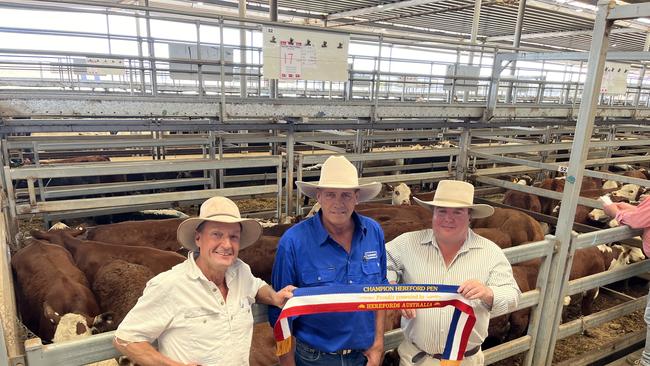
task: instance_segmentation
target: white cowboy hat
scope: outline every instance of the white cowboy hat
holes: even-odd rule
[[[207,200],[201,205],[199,216],[187,219],[182,222],[177,229],[177,239],[182,246],[191,251],[197,250],[198,248],[195,242],[195,235],[197,227],[204,221],[210,221],[224,223],[238,223],[241,225],[240,250],[245,248],[256,242],[262,234],[262,227],[257,221],[250,219],[242,219],[237,205],[231,200],[227,198],[217,196]]]
[[[316,198],[316,193],[319,188],[352,189],[359,189],[359,202],[368,201],[377,195],[381,189],[381,183],[375,182],[359,185],[358,174],[356,167],[343,156],[331,156],[322,164],[320,179],[317,185],[311,182],[297,181],[296,184],[303,194],[311,198]]]
[[[433,201],[422,201],[414,197],[415,202],[424,207],[433,210],[433,206],[452,208],[470,208],[472,218],[482,218],[490,216],[494,213],[494,207],[484,204],[473,204],[474,190],[474,186],[467,182],[452,180],[441,180],[438,185],[434,195]]]

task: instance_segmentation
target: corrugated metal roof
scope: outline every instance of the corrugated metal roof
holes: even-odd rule
[[[425,32],[435,34],[441,32],[450,32],[464,38],[470,37],[474,7],[474,0],[443,0],[430,3],[391,10],[377,11],[346,18],[329,21],[329,25],[344,24],[361,24],[367,27],[387,28],[404,26],[421,28]],[[555,11],[562,4],[549,0],[527,2],[522,35],[522,45],[543,45],[584,50],[589,50],[594,13],[591,9]],[[490,41],[489,37],[513,35],[515,31],[518,1],[492,0],[483,0],[479,28],[479,40]],[[278,6],[282,9],[291,9],[321,17],[342,12],[395,3],[404,2],[393,0],[278,0]],[[641,51],[644,45],[646,34],[641,31],[637,33],[612,34],[610,47],[620,51]],[[579,34],[570,33],[563,36],[553,34],[546,37],[540,37],[538,33],[574,32],[579,30]],[[268,0],[249,0],[249,4],[268,5]],[[508,45],[512,44],[512,39],[496,41]],[[596,1],[592,0],[582,3],[594,5]],[[528,40],[525,35],[537,35]],[[631,2],[644,2],[640,0],[632,0]]]

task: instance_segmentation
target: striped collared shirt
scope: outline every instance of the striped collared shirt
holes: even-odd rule
[[[444,259],[435,240],[432,228],[403,234],[386,244],[387,252],[387,276],[389,281],[396,281],[400,283],[422,283],[458,285],[469,279],[477,279],[491,288],[494,293],[493,307],[489,309],[479,300],[472,301],[477,321],[471,335],[467,349],[471,349],[481,344],[487,335],[490,312],[496,316],[513,310],[517,305],[521,293],[514,279],[511,266],[500,248],[491,241],[480,236],[469,230],[468,237],[449,266],[445,265]],[[443,352],[453,312],[453,307],[428,309],[418,309],[416,317],[410,320],[402,319],[405,336],[420,349],[432,354]]]

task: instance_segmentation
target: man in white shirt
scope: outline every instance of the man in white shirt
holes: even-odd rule
[[[459,285],[458,292],[471,301],[476,317],[476,322],[469,339],[462,366],[484,365],[484,359],[480,347],[486,336],[491,313],[502,314],[512,310],[516,307],[521,293],[514,279],[511,266],[499,247],[491,241],[476,234],[469,228],[471,218],[489,217],[495,210],[489,205],[473,204],[474,186],[463,181],[442,180],[438,185],[433,201],[422,201],[415,198],[416,203],[433,211],[432,228],[403,234],[387,244],[387,276],[390,282]],[[454,307],[403,310],[401,315],[408,320],[403,325],[405,338],[398,348],[401,366],[426,366],[439,365],[452,321]]]
[[[186,219],[177,229],[177,237],[180,243],[190,251],[187,260],[150,280],[141,297],[119,326],[115,335],[114,346],[133,362],[141,366],[154,365],[248,365],[253,326],[251,303],[258,302],[281,307],[292,296],[293,286],[288,286],[276,292],[262,280],[253,276],[248,265],[237,258],[239,250],[255,243],[261,235],[261,226],[254,220],[242,219],[235,203],[224,197],[213,197],[202,204],[199,217]],[[158,350],[150,344],[158,340]]]

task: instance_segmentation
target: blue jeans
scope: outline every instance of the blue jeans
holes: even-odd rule
[[[295,358],[296,366],[366,366],[367,360],[361,351],[353,351],[350,353],[345,355],[328,353],[317,350],[300,341],[296,342]]]

